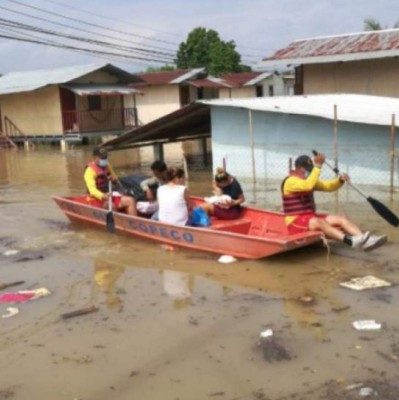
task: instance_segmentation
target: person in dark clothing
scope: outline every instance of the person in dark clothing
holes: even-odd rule
[[[214,194],[219,196],[224,195],[220,202],[214,203],[203,203],[200,207],[209,215],[214,216],[220,219],[235,219],[239,218],[241,209],[241,204],[245,201],[245,197],[243,191],[239,182],[222,168],[218,168],[215,175],[213,183]]]

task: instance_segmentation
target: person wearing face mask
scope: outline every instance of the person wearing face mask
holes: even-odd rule
[[[341,241],[353,248],[367,250],[371,250],[386,242],[386,236],[370,235],[370,232],[363,232],[351,221],[344,215],[324,214],[316,213],[316,207],[314,199],[314,191],[321,191],[330,192],[338,190],[351,178],[346,174],[342,174],[331,180],[321,180],[320,177],[322,166],[325,160],[325,155],[320,153],[313,157],[313,161],[308,155],[301,155],[295,161],[295,169],[283,181],[281,186],[283,206],[283,210],[286,215],[285,220],[289,234],[294,234],[306,231],[321,231],[329,238]]]
[[[84,174],[84,179],[89,195],[87,198],[87,203],[93,206],[107,208],[109,196],[111,195],[108,190],[108,183],[110,179],[114,184],[118,179],[108,162],[108,155],[106,151],[98,146],[93,149],[93,160],[89,162],[86,166]],[[114,209],[125,212],[131,215],[137,215],[135,200],[131,196],[115,195],[112,199]]]

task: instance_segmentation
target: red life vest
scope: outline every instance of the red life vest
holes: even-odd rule
[[[95,181],[97,189],[104,193],[108,192],[108,181],[111,174],[110,170],[109,170],[108,166],[104,168],[100,167],[99,165],[92,161],[85,166],[91,168],[95,171],[96,175]]]
[[[313,213],[316,211],[316,207],[314,199],[313,191],[301,192],[289,194],[288,195],[284,194],[284,185],[287,179],[291,176],[295,176],[301,179],[305,179],[305,178],[294,173],[292,173],[284,179],[281,186],[283,205],[283,213],[290,215],[297,215],[302,214]]]

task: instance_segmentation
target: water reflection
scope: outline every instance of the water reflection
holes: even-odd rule
[[[191,304],[191,299],[194,287],[194,281],[195,279],[193,275],[184,272],[171,270],[165,270],[161,271],[163,279],[163,289],[165,293],[173,299],[174,308],[179,309],[183,308]]]
[[[111,309],[121,310],[123,306],[122,300],[118,292],[117,283],[118,279],[124,274],[125,270],[124,266],[109,263],[100,259],[95,259],[94,264],[94,280],[96,284],[103,292],[105,296],[106,303],[108,308]]]

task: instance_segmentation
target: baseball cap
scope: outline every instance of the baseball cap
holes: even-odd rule
[[[311,158],[309,156],[305,155],[300,155],[295,161],[295,168],[303,167],[306,171],[310,172],[313,168],[313,162]]]
[[[108,156],[107,151],[103,148],[99,147],[95,147],[93,150],[93,156],[96,156],[102,159],[106,159]]]

